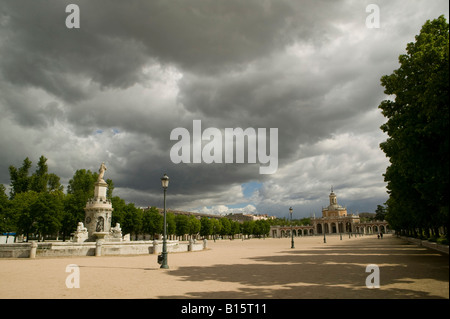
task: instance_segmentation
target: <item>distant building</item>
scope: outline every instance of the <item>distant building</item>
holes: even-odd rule
[[[348,216],[346,208],[338,204],[337,197],[332,188],[329,197],[329,205],[322,209],[322,218],[314,218],[311,220],[316,234],[331,233],[347,233],[356,232],[355,225],[360,222],[359,216],[353,214]]]
[[[248,214],[240,213],[236,213],[234,214],[226,215],[225,217],[229,218],[231,220],[241,222],[241,223],[245,221],[251,221],[262,220],[275,219],[275,217],[273,216],[269,216],[266,214]]]
[[[343,217],[347,216],[347,208],[343,207],[337,203],[337,197],[335,193],[333,192],[333,188],[331,188],[331,192],[329,196],[329,201],[330,203],[328,207],[322,208],[322,217]]]
[[[388,223],[385,221],[373,221],[361,223],[360,217],[354,214],[348,215],[346,208],[338,204],[337,197],[332,188],[329,197],[329,205],[322,208],[322,218],[317,218],[315,217],[311,218],[311,225],[301,226],[293,226],[292,229],[294,236],[329,234],[355,233],[362,234],[369,234],[382,232],[387,234],[388,230]],[[275,238],[280,237],[289,237],[291,233],[291,226],[271,226],[270,235]]]

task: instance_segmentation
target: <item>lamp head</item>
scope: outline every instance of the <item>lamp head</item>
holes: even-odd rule
[[[163,177],[161,177],[162,188],[163,187],[165,189],[167,189],[169,184],[169,178],[165,173]]]

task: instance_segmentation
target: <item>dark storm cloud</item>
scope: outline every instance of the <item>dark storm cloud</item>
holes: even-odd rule
[[[85,78],[103,87],[126,88],[143,79],[142,68],[152,58],[163,64],[173,64],[184,71],[210,75],[243,68],[247,63],[283,49],[285,45],[293,43],[297,40],[319,42],[327,40],[319,35],[331,27],[330,18],[346,12],[338,2],[312,1],[299,3],[287,1],[180,1],[163,2],[155,1],[108,2],[98,1],[75,1],[80,7],[82,28],[70,31],[64,27],[66,5],[74,1],[22,1],[5,1],[2,11],[4,26],[2,33],[2,72],[6,79],[16,84],[30,85],[43,88],[56,95],[69,101],[76,101],[87,97],[86,88],[77,83],[77,77]]]
[[[66,182],[78,168],[97,170],[102,160],[107,162],[108,176],[127,200],[144,206],[160,199],[159,177],[166,172],[171,178],[171,206],[179,208],[246,203],[239,186],[252,180],[264,183],[251,199],[261,212],[278,212],[278,206],[319,202],[319,198],[327,195],[329,184],[339,185],[344,196],[371,196],[382,201],[385,195],[382,175],[387,162],[377,145],[385,138],[378,128],[383,120],[376,108],[384,97],[379,82],[380,77],[396,68],[397,58],[427,19],[433,19],[449,8],[446,2],[415,1],[410,6],[398,1],[380,1],[382,29],[370,30],[365,25],[367,2],[351,1],[226,0],[218,1],[183,0],[167,1],[62,1],[0,0],[0,110],[1,182],[8,183],[7,165],[19,165],[26,156],[34,157],[34,163],[43,153]],[[168,154],[174,142],[169,140],[170,131],[178,126],[191,130],[193,119],[201,119],[203,127],[232,128],[279,128],[279,170],[273,176],[258,175],[258,165],[238,164],[172,164]],[[81,13],[81,29],[67,29],[64,23],[67,16],[65,9],[69,3],[78,3]]]

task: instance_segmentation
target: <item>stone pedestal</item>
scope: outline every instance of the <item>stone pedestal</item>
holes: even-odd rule
[[[116,226],[111,229],[110,234],[110,240],[115,241],[122,241],[122,231],[119,223],[116,223]]]
[[[37,245],[38,247],[37,242],[33,241],[32,243],[31,241],[30,249],[30,253],[29,258],[33,259],[36,258],[37,247]]]
[[[88,241],[94,241],[97,239],[103,239],[108,236],[111,230],[111,226],[112,212],[113,210],[111,202],[106,197],[107,184],[104,180],[100,180],[95,183],[94,197],[87,202],[85,209],[85,225],[87,229],[88,235]]]
[[[102,254],[102,246],[104,242],[104,239],[99,239],[96,241],[95,256],[101,256]]]
[[[74,233],[73,242],[77,242],[80,243],[85,241],[88,240],[88,233],[87,229],[82,222],[79,222],[77,228],[76,232]]]

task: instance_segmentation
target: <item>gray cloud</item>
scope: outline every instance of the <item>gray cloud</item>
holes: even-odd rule
[[[49,159],[50,170],[58,174],[67,182],[78,168],[97,170],[102,160],[108,164],[108,177],[114,180],[117,194],[140,205],[160,205],[161,197],[160,177],[165,172],[171,177],[170,204],[173,208],[219,211],[246,209],[281,215],[287,214],[286,206],[294,206],[306,216],[326,203],[330,184],[335,185],[338,194],[351,210],[370,211],[386,199],[383,176],[387,160],[377,146],[385,137],[379,129],[384,120],[376,108],[384,97],[379,78],[397,68],[397,59],[425,21],[449,11],[446,1],[404,3],[400,1],[380,1],[381,29],[368,29],[365,25],[367,2],[266,0],[226,1],[50,1],[0,0],[0,112],[0,183],[9,184],[8,165],[18,166],[27,155],[36,163],[41,153]],[[168,154],[174,142],[169,139],[170,131],[177,127],[191,128],[193,119],[201,119],[203,127],[279,128],[279,171],[272,175],[259,175],[259,164],[173,164]],[[66,29],[64,22],[66,17],[65,6],[77,2],[81,11],[81,29]],[[258,186],[252,196],[244,196],[241,185],[255,182]]]

